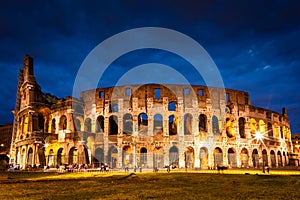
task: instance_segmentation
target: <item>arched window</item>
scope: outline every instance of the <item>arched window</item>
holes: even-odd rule
[[[185,114],[184,117],[184,135],[191,135],[192,133],[192,115],[190,114]]]
[[[91,119],[89,118],[88,117],[85,121],[85,122],[84,126],[85,124],[84,128],[86,132],[91,132]]]
[[[148,129],[148,118],[147,114],[143,113],[142,113],[138,115],[138,127],[139,135],[147,135]]]
[[[177,133],[177,119],[174,115],[170,115],[169,118],[169,122],[168,120],[169,124],[169,135],[176,135]]]
[[[40,131],[44,131],[44,123],[45,123],[43,115],[39,114],[38,117],[38,130]]]
[[[245,138],[246,137],[245,134],[245,118],[241,117],[240,119],[239,117],[239,133],[241,138]]]
[[[269,137],[273,137],[273,132],[272,125],[269,121],[267,125],[268,131],[268,135]]]
[[[213,116],[212,119],[212,130],[214,134],[216,133],[220,133],[219,126],[219,122],[217,117],[215,116]]]
[[[168,111],[176,111],[176,103],[172,101],[172,103],[171,101],[168,105]]]
[[[206,128],[207,120],[206,115],[202,114],[200,114],[199,117],[199,131],[206,131],[207,129]]]
[[[77,131],[81,131],[81,124],[80,120],[76,118],[75,120],[74,118],[75,127],[76,132]]]
[[[110,106],[110,112],[118,112],[118,104],[116,103],[111,103]]]
[[[103,133],[104,131],[104,117],[102,116],[98,116],[97,119],[96,128],[96,132],[97,132],[100,133],[98,132]]]
[[[56,121],[53,117],[51,124],[51,133],[55,133],[56,131]]]
[[[114,115],[113,115],[109,117],[109,135],[117,135],[118,133],[118,117]]]
[[[66,130],[67,128],[67,119],[65,115],[62,115],[60,119],[59,126],[59,130]]]
[[[158,114],[154,115],[154,124],[153,129],[154,127],[154,131],[155,135],[157,133],[161,133],[163,130],[163,118],[161,114]]]
[[[123,134],[127,134],[131,135],[133,132],[133,122],[132,115],[130,114],[125,114],[123,117]]]

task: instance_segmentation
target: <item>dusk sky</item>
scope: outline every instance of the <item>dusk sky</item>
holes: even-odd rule
[[[281,113],[281,108],[286,106],[291,124],[292,133],[300,133],[300,83],[299,79],[300,71],[300,1],[277,0],[271,1],[202,1],[198,0],[192,1],[144,1],[140,0],[106,1],[28,1],[2,1],[0,8],[0,82],[1,97],[0,112],[0,124],[12,123],[13,117],[11,112],[14,108],[17,85],[18,71],[22,66],[24,54],[29,54],[34,58],[36,79],[43,91],[61,97],[71,96],[73,84],[78,70],[85,57],[102,41],[116,34],[130,29],[142,27],[161,27],[175,30],[187,35],[197,41],[208,53],[216,64],[221,74],[226,88],[236,89],[249,92],[251,103],[256,106],[272,110]],[[154,62],[180,67],[183,75],[193,84],[201,84],[199,77],[195,77],[187,63],[181,59],[168,52],[160,50],[147,49],[132,52],[122,56],[110,66],[99,86],[113,86],[124,72],[138,65]]]

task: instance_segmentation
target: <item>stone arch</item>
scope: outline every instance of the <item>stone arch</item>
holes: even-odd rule
[[[174,166],[179,167],[179,155],[178,151],[179,152],[177,147],[176,146],[172,146],[169,150],[169,165],[172,165],[174,168]]]
[[[236,167],[237,167],[237,159],[236,150],[233,148],[229,148],[228,151],[228,162],[229,166],[233,168]]]
[[[207,131],[207,118],[205,114],[200,114],[199,117],[199,126],[198,124],[199,131]]]
[[[256,135],[255,134],[257,130],[257,123],[255,119],[253,118],[251,118],[250,121],[250,132],[252,135]]]
[[[214,163],[215,167],[218,166],[223,166],[223,153],[221,148],[220,147],[216,147],[214,150]]]
[[[212,128],[213,134],[219,134],[220,133],[219,122],[218,117],[214,115],[212,118]]]
[[[101,115],[97,117],[96,124],[96,132],[99,133],[104,133],[104,117]]]
[[[266,130],[265,123],[263,120],[259,120],[259,130],[261,134],[265,134]]]
[[[69,152],[69,164],[77,164],[78,162],[78,151],[76,147],[72,147]]]
[[[247,168],[249,165],[249,154],[247,149],[245,148],[244,147],[241,151],[240,156],[241,163],[241,167],[243,167]]]
[[[163,168],[164,166],[164,155],[163,148],[161,147],[155,147],[153,151],[153,167],[156,168]]]
[[[109,127],[108,134],[111,135],[117,135],[118,133],[118,117],[115,115],[111,115],[109,118]]]
[[[123,118],[123,134],[131,135],[133,132],[133,119],[131,114],[128,113],[124,115]]]
[[[60,166],[64,164],[64,156],[63,158],[64,153],[63,148],[59,148],[57,152],[57,165]]]
[[[81,131],[81,120],[79,118],[75,118],[74,120],[75,130],[77,131]]]
[[[193,116],[189,113],[188,113],[184,115],[184,135],[192,135],[193,133]]]
[[[190,146],[186,148],[185,153],[185,166],[188,168],[193,168],[194,166],[194,148]]]
[[[267,126],[268,136],[271,137],[273,137],[273,128],[271,123],[269,122],[268,121]]]
[[[200,159],[200,168],[203,169],[208,169],[208,149],[205,147],[201,147],[200,150],[200,155],[199,153]]]
[[[177,135],[177,130],[178,120],[176,115],[170,115],[168,119],[169,129],[169,135]]]
[[[280,134],[279,127],[277,123],[275,123],[273,124],[274,128],[274,132],[273,130],[274,136],[276,138],[280,138]]]
[[[56,131],[56,121],[54,117],[51,122],[51,133],[55,133]]]
[[[147,136],[148,134],[148,115],[145,113],[140,113],[138,116],[138,129],[139,135],[142,135]]]
[[[172,102],[169,102],[168,107],[168,111],[176,111],[177,106],[175,102],[174,101],[170,101]]]
[[[134,167],[133,164],[133,153],[131,147],[127,145],[128,146],[124,146],[122,150],[122,157],[123,165],[124,167],[128,167],[130,168]]]
[[[264,166],[268,166],[268,158],[267,151],[264,149],[262,152],[263,168]]]
[[[32,160],[33,162],[33,149],[30,147],[28,151],[27,162],[27,164],[31,166],[33,164]]]
[[[253,149],[252,153],[252,157],[253,167],[255,168],[259,168],[259,157],[258,150],[257,149]]]
[[[241,117],[239,119],[239,130],[240,138],[246,138],[245,131],[245,118]]]
[[[272,167],[276,167],[276,156],[274,150],[271,150],[270,152],[271,166]]]
[[[84,127],[85,132],[91,132],[91,120],[92,119],[88,118],[85,120]]]
[[[139,166],[142,167],[147,167],[147,148],[143,147],[140,149]]]
[[[161,114],[155,114],[153,118],[154,119],[153,121],[154,125],[153,123],[153,128],[154,134],[158,134],[163,132],[163,118]]]
[[[110,168],[117,168],[118,156],[118,151],[116,147],[115,146],[111,146],[108,151],[108,160],[107,160],[109,164]]]
[[[279,150],[277,153],[278,167],[279,167],[283,166],[281,153]]]
[[[67,128],[67,117],[64,115],[63,114],[60,118],[59,125],[59,130],[66,130]]]
[[[234,130],[234,118],[232,117],[227,117],[226,120],[226,133],[227,137],[231,138],[236,136],[235,135],[233,128]]]
[[[104,150],[101,148],[96,148],[95,152],[94,161],[93,163],[95,167],[100,167],[102,163],[103,164],[105,163],[104,156]]]

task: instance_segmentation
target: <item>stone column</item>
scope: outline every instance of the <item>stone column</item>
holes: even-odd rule
[[[200,148],[197,146],[195,146],[194,151],[194,168],[200,168]]]
[[[122,158],[122,151],[123,151],[122,147],[118,145],[118,164],[117,168],[121,169],[123,167]]]

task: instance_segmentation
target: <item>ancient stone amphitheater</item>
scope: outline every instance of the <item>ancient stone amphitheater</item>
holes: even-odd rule
[[[53,167],[72,164],[87,164],[91,167],[98,167],[102,163],[106,163],[112,168],[162,168],[168,165],[184,168],[207,169],[218,166],[226,166],[234,168],[247,167],[259,168],[263,166],[280,167],[288,165],[289,161],[289,155],[292,151],[290,127],[286,110],[283,108],[282,113],[276,112],[251,105],[250,98],[247,92],[229,89],[211,88],[204,86],[154,84],[130,85],[95,89],[82,92],[80,99],[68,97],[61,99],[49,94],[44,94],[34,78],[33,59],[29,56],[25,56],[23,69],[20,70],[16,104],[14,126],[10,159],[11,163],[20,165],[22,169],[28,166],[46,166]]]

